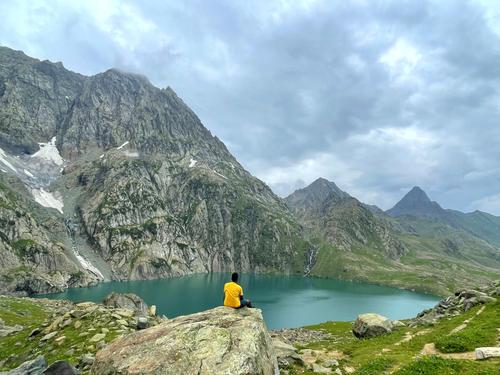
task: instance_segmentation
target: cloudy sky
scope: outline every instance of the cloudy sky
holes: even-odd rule
[[[229,1],[118,1],[5,1],[0,2],[0,44],[22,50],[33,57],[63,62],[67,68],[89,75],[114,67],[143,74],[159,87],[171,86],[199,116],[204,124],[224,142],[246,168],[270,185],[277,194],[284,196],[322,176],[334,181],[342,188],[365,202],[389,209],[412,185],[419,185],[444,206],[468,211],[478,209],[500,214],[500,1],[421,0],[369,1],[295,0]]]

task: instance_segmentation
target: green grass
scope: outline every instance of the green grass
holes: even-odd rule
[[[436,348],[445,353],[451,353],[471,351],[478,347],[485,346],[495,346],[497,335],[496,329],[500,326],[500,302],[497,302],[490,304],[493,308],[486,308],[481,315],[475,318],[469,323],[465,329],[454,334],[441,337],[436,340]]]
[[[368,339],[358,339],[354,337],[351,330],[353,325],[349,322],[329,322],[307,327],[309,329],[324,331],[331,335],[330,339],[308,344],[304,348],[319,350],[323,349],[340,351],[346,355],[340,364],[355,368],[358,375],[383,374],[389,371],[396,371],[397,375],[456,374],[495,374],[490,370],[500,368],[500,361],[496,360],[480,361],[475,362],[444,359],[431,357],[419,359],[424,345],[428,343],[435,343],[440,350],[438,343],[447,344],[445,352],[470,351],[478,347],[495,345],[498,336],[497,329],[500,325],[500,301],[486,304],[484,310],[480,315],[476,316],[479,306],[474,308],[459,316],[442,319],[434,326],[413,328],[407,327],[398,328],[390,334]],[[473,318],[464,330],[454,335],[448,334],[465,320]],[[407,331],[414,336],[410,341],[395,345],[404,338]],[[291,374],[308,374],[311,373],[297,366]],[[459,336],[462,347],[452,346]]]
[[[375,359],[371,362],[364,365],[359,368],[356,372],[357,375],[372,375],[381,374],[385,371],[391,369],[394,365],[394,360],[390,358],[381,357]]]
[[[419,359],[393,373],[396,375],[492,375],[500,373],[500,362],[496,361],[481,362],[469,361],[464,361],[448,359],[444,359],[436,356],[431,356]]]
[[[44,336],[43,332],[31,338],[29,336],[32,330],[53,321],[53,310],[43,305],[44,302],[35,300],[0,296],[0,318],[4,320],[5,324],[11,326],[17,324],[24,326],[23,331],[0,338],[0,371],[8,370],[18,366],[25,361],[33,359],[40,354],[44,355],[49,364],[57,360],[65,360],[75,365],[82,354],[96,352],[95,344],[88,341],[94,333],[100,333],[100,327],[111,328],[104,340],[107,344],[119,335],[112,328],[107,326],[112,318],[107,314],[102,314],[97,311],[80,320],[82,324],[80,328],[76,329],[74,324],[75,320],[67,326],[59,329],[59,334],[53,339],[43,343],[40,339]],[[54,339],[62,336],[66,337],[60,345]],[[84,337],[79,336],[83,332],[89,332],[90,329],[96,329]]]

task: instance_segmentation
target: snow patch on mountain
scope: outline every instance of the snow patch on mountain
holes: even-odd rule
[[[62,215],[64,205],[62,199],[54,194],[50,192],[46,191],[42,188],[38,189],[32,189],[31,191],[34,198],[36,202],[45,207],[57,209]]]
[[[139,153],[135,151],[130,151],[126,150],[122,153],[126,156],[129,157],[139,157]]]
[[[104,279],[104,277],[102,273],[89,261],[77,252],[79,251],[74,250],[75,257],[76,257],[79,262],[82,266],[83,267],[102,279]]]
[[[64,161],[58,150],[56,146],[56,137],[54,137],[47,143],[39,143],[40,148],[41,149],[31,156],[34,158],[38,158],[50,161],[59,166],[63,164]]]
[[[128,144],[129,144],[129,141],[125,141],[127,142],[124,142],[121,146],[117,147],[117,150],[120,150],[121,149]]]
[[[214,173],[223,178],[227,180],[228,180],[228,178],[215,170],[213,170]]]
[[[197,162],[197,160],[191,158],[190,161],[189,168],[191,168],[195,166]]]
[[[17,170],[7,159],[7,155],[4,151],[4,150],[0,148],[0,162],[2,162],[5,166],[9,168],[15,172],[17,172]]]

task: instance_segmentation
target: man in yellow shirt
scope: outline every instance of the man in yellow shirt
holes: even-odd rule
[[[225,284],[224,287],[224,306],[230,307],[238,309],[246,306],[250,308],[252,307],[251,301],[243,298],[243,290],[241,286],[237,284],[238,278],[238,273],[233,273],[231,277],[232,281]]]

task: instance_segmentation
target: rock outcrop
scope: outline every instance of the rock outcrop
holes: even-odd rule
[[[139,315],[148,316],[149,312],[148,305],[138,296],[134,294],[130,293],[123,294],[119,293],[111,292],[103,301],[103,305],[118,308],[122,308],[129,309],[135,311]]]
[[[353,325],[352,331],[355,336],[359,338],[366,338],[379,336],[384,334],[391,333],[393,328],[393,325],[390,319],[387,318],[378,314],[369,313],[359,315]]]
[[[73,254],[58,240],[66,235],[66,229],[61,218],[46,212],[44,208],[38,206],[29,199],[30,193],[28,189],[0,172],[0,292],[21,295],[40,293],[50,293],[59,292],[68,287],[86,286],[97,281],[96,276],[82,268],[81,264],[75,259]]]
[[[259,309],[235,309],[220,307],[214,309],[191,315],[175,318],[154,327],[119,338],[97,353],[95,361],[91,369],[91,374],[121,374],[125,373],[160,374],[241,375],[274,375],[279,373],[274,348]]]
[[[476,289],[463,289],[457,290],[454,294],[442,300],[434,307],[430,309],[427,309],[419,313],[416,318],[411,321],[410,326],[413,326],[434,324],[440,319],[446,317],[457,316],[475,306],[495,301],[497,296],[497,292],[500,285],[500,280],[495,280]]]

